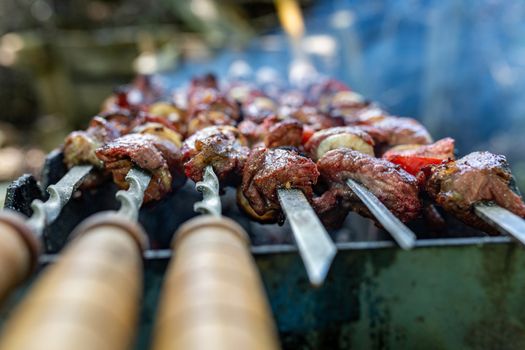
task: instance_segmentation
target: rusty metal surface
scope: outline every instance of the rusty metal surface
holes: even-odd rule
[[[288,251],[274,252],[255,251],[255,257],[270,300],[284,349],[503,349],[523,349],[525,345],[525,250],[505,238],[482,244],[461,240],[452,245],[419,244],[411,251],[402,251],[389,241],[370,249],[363,249],[358,245],[340,247],[324,285],[316,289],[311,288],[300,259],[293,246],[288,246]],[[168,260],[167,255],[146,260],[143,303],[140,326],[137,336],[136,349],[148,349],[158,298]],[[4,318],[11,307],[7,306],[0,315]],[[24,293],[20,291],[11,304]]]

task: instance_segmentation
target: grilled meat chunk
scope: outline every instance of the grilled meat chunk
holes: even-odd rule
[[[314,107],[310,106],[302,106],[296,109],[289,109],[289,115],[293,118],[299,121],[313,130],[316,131],[332,127],[341,126],[345,125],[343,119],[330,116],[322,112],[318,109]],[[285,111],[282,109],[280,115],[283,116]]]
[[[374,138],[376,144],[392,147],[392,146],[408,144],[428,144],[432,142],[432,138],[424,126],[414,119],[402,117],[386,116],[376,117],[356,123],[358,125],[363,125],[365,130]]]
[[[239,123],[237,127],[239,131],[246,139],[250,145],[254,145],[259,144],[262,140],[264,134],[264,130],[262,128],[261,124],[257,124],[256,122],[249,120],[244,120]]]
[[[194,77],[191,81],[188,94],[191,96],[193,94],[198,90],[202,88],[206,88],[217,89],[219,88],[218,82],[216,76],[213,74],[209,73],[199,77]]]
[[[188,107],[188,116],[189,120],[187,133],[190,135],[208,126],[219,125],[234,125],[239,118],[239,108],[237,104],[229,99],[219,92],[219,90],[212,88],[201,88],[196,90],[189,96]]]
[[[493,202],[521,217],[525,217],[525,205],[516,187],[508,164],[505,157],[487,152],[474,152],[460,159],[432,167],[426,186],[427,193],[434,201],[448,212],[454,215],[464,222],[475,227],[482,229],[489,233],[496,233],[494,229],[476,216],[473,211],[474,204],[481,202]]]
[[[318,160],[327,152],[333,149],[342,148],[349,148],[373,156],[374,154],[374,141],[367,133],[358,127],[347,126],[345,127],[338,127],[330,128],[316,132],[308,141],[305,145],[305,149],[310,155],[313,160]]]
[[[135,125],[137,119],[140,119],[140,113],[138,113],[124,109],[120,109],[109,112],[101,112],[98,117],[102,118],[116,128],[121,135],[129,133],[130,129]]]
[[[287,146],[298,147],[301,145],[303,134],[303,125],[299,122],[295,120],[291,119],[287,119],[277,123],[268,128],[268,132],[264,138],[264,143],[266,147],[270,148],[274,148],[282,146]]]
[[[120,136],[120,131],[114,123],[112,123],[105,119],[97,116],[98,117],[93,118],[88,128],[84,131],[75,131],[71,133],[66,137],[63,149],[64,157],[64,161],[67,167],[70,168],[76,165],[87,164],[91,164],[98,168],[103,168],[103,163],[95,156],[95,150],[104,144]]]
[[[260,124],[256,124],[254,121],[246,120],[239,124],[239,130],[246,138],[252,146],[259,146],[263,144],[267,147],[272,148],[287,146],[298,147],[301,145],[303,137],[303,125],[295,119],[289,119],[281,120],[274,115],[267,118]]]
[[[264,97],[264,93],[256,86],[253,84],[242,81],[237,81],[228,85],[224,90],[225,93],[228,98],[236,102],[241,105],[243,105],[249,101],[257,97]]]
[[[212,126],[201,130],[190,137],[184,142],[183,149],[183,157],[185,173],[191,179],[196,182],[201,180],[206,166],[211,165],[222,184],[227,185],[236,185],[240,180],[240,176],[246,160],[249,154],[249,149],[247,146],[247,142],[237,129],[231,126]]]
[[[173,143],[156,135],[134,133],[116,139],[96,150],[96,154],[99,159],[104,162],[106,169],[112,173],[113,179],[119,188],[126,189],[130,186],[125,180],[125,176],[133,166],[149,171],[152,176],[151,181],[144,194],[144,203],[161,199],[167,194],[173,190],[183,185],[185,178],[183,173],[180,148]]]
[[[244,168],[241,187],[238,193],[239,204],[244,211],[258,221],[273,222],[283,220],[277,192],[278,188],[293,188],[300,189],[309,200],[313,194],[312,186],[317,183],[319,173],[314,162],[291,149],[277,148],[271,149],[263,147],[252,150]]]
[[[330,227],[340,226],[348,210],[353,210],[367,217],[373,217],[366,207],[346,184],[346,180],[350,178],[360,183],[370,190],[394,215],[404,222],[408,222],[414,219],[419,215],[421,208],[418,185],[416,178],[395,165],[385,160],[372,157],[357,151],[345,148],[328,151],[318,162],[317,166],[321,176],[321,180],[328,185],[328,190],[314,200],[314,207],[326,225]]]

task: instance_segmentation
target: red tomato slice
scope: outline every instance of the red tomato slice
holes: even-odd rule
[[[409,173],[413,175],[417,175],[420,171],[423,168],[430,165],[441,164],[443,161],[443,159],[437,158],[417,156],[408,156],[396,155],[388,158],[389,161],[399,165],[405,170]]]
[[[302,140],[302,144],[304,144],[311,138],[314,133],[314,130],[310,127],[306,125],[304,125],[303,128]]]

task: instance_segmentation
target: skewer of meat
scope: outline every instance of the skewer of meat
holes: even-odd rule
[[[454,141],[448,137],[432,144],[424,145],[415,143],[395,146],[383,154],[383,158],[401,166],[404,170],[417,177],[420,186],[426,195],[447,212],[455,216],[467,224],[491,234],[498,232],[511,235],[521,242],[525,244],[525,220],[525,205],[514,182],[509,166],[504,156],[500,156],[485,152],[474,152],[458,160],[454,160]],[[417,136],[413,141],[422,141]]]
[[[149,169],[157,170],[155,179],[157,186],[152,185],[146,196],[146,201],[159,198],[163,195],[162,191],[167,192],[181,184],[184,178],[180,176],[172,176],[171,171],[175,174],[182,174],[180,159],[180,135],[166,126],[170,124],[164,118],[151,116],[125,109],[120,109],[109,112],[105,112],[93,118],[87,130],[71,132],[66,139],[63,150],[65,163],[69,170],[56,184],[48,186],[49,199],[45,202],[34,200],[32,204],[33,215],[27,219],[15,213],[5,211],[0,214],[0,225],[6,239],[5,247],[16,248],[10,261],[11,268],[6,271],[5,283],[0,286],[0,298],[4,297],[13,287],[24,279],[35,265],[40,255],[44,228],[56,219],[75,191],[79,186],[90,187],[100,183],[104,178],[104,161],[97,157],[96,150],[103,145],[113,142],[129,132],[137,133],[130,138],[138,138],[142,135],[157,147],[151,156],[146,162],[159,161],[158,165],[150,163]],[[125,174],[117,171],[124,168],[113,165],[113,174],[123,189],[128,187],[124,179]],[[159,148],[167,155],[166,160],[159,156]],[[141,148],[135,148],[135,154],[141,153]],[[126,162],[121,160],[120,165],[125,166]],[[162,140],[158,136],[162,136],[167,140]]]
[[[114,138],[126,131],[130,118],[127,110],[102,114],[94,118],[87,130],[74,132],[69,135],[64,146],[64,158],[69,170],[56,184],[50,185],[46,189],[50,196],[48,200],[44,202],[38,199],[34,200],[31,205],[33,210],[31,217],[27,218],[17,213],[5,210],[0,213],[0,238],[5,241],[0,245],[6,249],[5,254],[0,252],[0,265],[5,277],[0,285],[0,300],[7,296],[10,291],[18,284],[27,278],[37,263],[42,250],[42,240],[45,227],[55,221],[64,207],[78,187],[85,182],[91,184],[98,181],[98,177],[92,171],[94,167],[99,167],[100,163],[94,155],[94,151],[97,146]]]
[[[403,127],[396,129],[390,124],[380,127],[370,125],[359,128],[355,127],[339,127],[325,128],[340,124],[344,119],[341,115],[328,117],[320,111],[323,107],[326,111],[336,106],[340,109],[345,108],[356,110],[369,106],[359,96],[340,84],[331,81],[326,84],[320,84],[312,86],[313,93],[307,94],[292,90],[281,97],[281,113],[287,113],[290,118],[283,121],[275,115],[275,107],[268,103],[263,105],[265,108],[251,110],[260,112],[263,118],[258,118],[257,114],[251,115],[238,126],[242,132],[250,138],[252,144],[258,145],[273,146],[268,141],[273,134],[278,135],[275,139],[281,141],[276,146],[298,146],[310,137],[298,137],[293,135],[301,134],[301,125],[305,126],[311,130],[319,130],[313,140],[307,142],[304,147],[314,160],[332,148],[349,147],[373,156],[375,143],[373,138],[364,130],[371,132],[383,144],[387,144],[412,140],[409,136],[414,135],[425,134],[414,126],[413,134],[411,129]],[[357,184],[353,183],[344,187],[354,188],[357,194],[352,198],[361,198],[370,208],[366,213],[372,212],[393,235],[401,246],[408,249],[414,245],[415,234],[404,225],[378,200],[368,191]],[[243,189],[238,194],[238,201],[248,214],[259,221],[265,221],[272,220],[276,213],[280,213],[279,206],[266,198],[264,189],[269,188],[271,193],[272,187],[263,182],[265,178],[262,174],[257,180],[265,185],[259,186],[262,190],[258,191],[254,190],[254,186],[248,186],[249,180],[243,181]],[[334,206],[340,202],[333,197],[331,202]],[[268,179],[279,176],[270,172]],[[417,186],[416,191],[412,191],[417,203]],[[404,138],[399,137],[405,134],[409,135]],[[261,121],[260,125],[256,125],[256,121]],[[320,100],[327,105],[322,106]],[[420,211],[417,207],[416,214]],[[334,211],[340,211],[339,207]],[[297,124],[294,129],[293,123]]]
[[[425,194],[446,211],[467,224],[491,234],[498,232],[511,235],[521,242],[525,244],[525,221],[521,218],[525,217],[525,205],[514,182],[509,166],[504,156],[492,154],[488,152],[474,152],[458,160],[454,156],[454,141],[448,137],[430,145],[410,144],[394,147],[384,154],[383,158],[397,164],[410,173],[416,176]]]
[[[137,221],[139,209],[143,202],[160,199],[183,181],[180,147],[181,136],[161,121],[142,117],[129,125],[129,134],[119,137],[92,151],[97,156],[96,161],[101,162],[106,170],[111,172],[117,185],[127,191],[120,190],[116,195],[122,204],[118,212],[99,213],[87,219],[72,235],[81,235],[65,253],[61,260],[44,275],[26,301],[16,313],[7,327],[1,345],[7,348],[31,347],[36,336],[24,337],[19,334],[24,331],[26,323],[36,319],[51,320],[47,322],[40,322],[30,330],[38,334],[59,329],[62,337],[47,339],[58,348],[71,347],[69,342],[81,339],[90,347],[114,349],[127,348],[132,338],[139,305],[141,280],[141,252],[146,246],[146,236]],[[53,321],[67,316],[69,326],[64,328]],[[94,337],[80,333],[84,328],[95,329]],[[89,305],[88,309],[74,306],[76,302]],[[94,284],[91,275],[103,276]],[[84,317],[92,312],[96,312],[96,317]],[[96,136],[93,130],[84,137]],[[114,322],[120,327],[116,333]],[[78,142],[79,146],[92,144]],[[34,303],[40,307],[33,308]],[[79,276],[78,269],[83,271]],[[97,338],[102,335],[102,340]]]
[[[309,159],[300,155],[294,151],[281,149],[256,148],[250,152],[247,141],[237,128],[229,126],[216,126],[202,129],[184,141],[183,151],[186,175],[196,182],[202,181],[206,168],[211,167],[222,185],[241,186],[238,191],[239,202],[244,209],[260,220],[276,221],[282,217],[281,206],[290,220],[293,232],[312,284],[317,285],[322,284],[335,253],[335,248],[324,228],[311,208],[307,198],[312,196],[311,187],[316,181],[318,175],[314,163]]]
[[[314,206],[317,212],[328,226],[336,226],[343,221],[350,209],[368,217],[375,218],[393,237],[402,248],[411,249],[415,243],[416,237],[414,233],[403,224],[418,216],[420,210],[419,191],[416,178],[389,162],[374,157],[374,151],[375,141],[366,131],[359,127],[347,126],[326,129],[315,133],[305,145],[305,149],[317,163],[317,167],[320,173],[322,182],[327,184],[328,188],[321,196],[314,199]]]

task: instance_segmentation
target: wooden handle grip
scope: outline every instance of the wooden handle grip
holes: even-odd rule
[[[249,242],[246,234],[241,227],[229,219],[206,216],[201,216],[189,221],[178,230],[174,244],[174,255],[167,272],[157,315],[154,339],[154,350],[181,349],[187,350],[202,349],[279,349],[274,323],[255,264],[249,250]]]
[[[11,290],[27,278],[36,264],[41,249],[40,243],[34,236],[30,229],[25,222],[26,218],[16,212],[8,210],[4,210],[0,215],[0,302],[8,295]]]
[[[26,297],[16,309],[5,326],[0,342],[0,350],[13,349],[28,350],[37,349],[74,350],[85,349],[109,350],[128,349],[133,338],[137,320],[142,289],[142,259],[141,250],[136,237],[144,234],[141,228],[123,220],[116,214],[97,215],[81,225],[76,238],[67,246],[57,262],[46,270]]]

